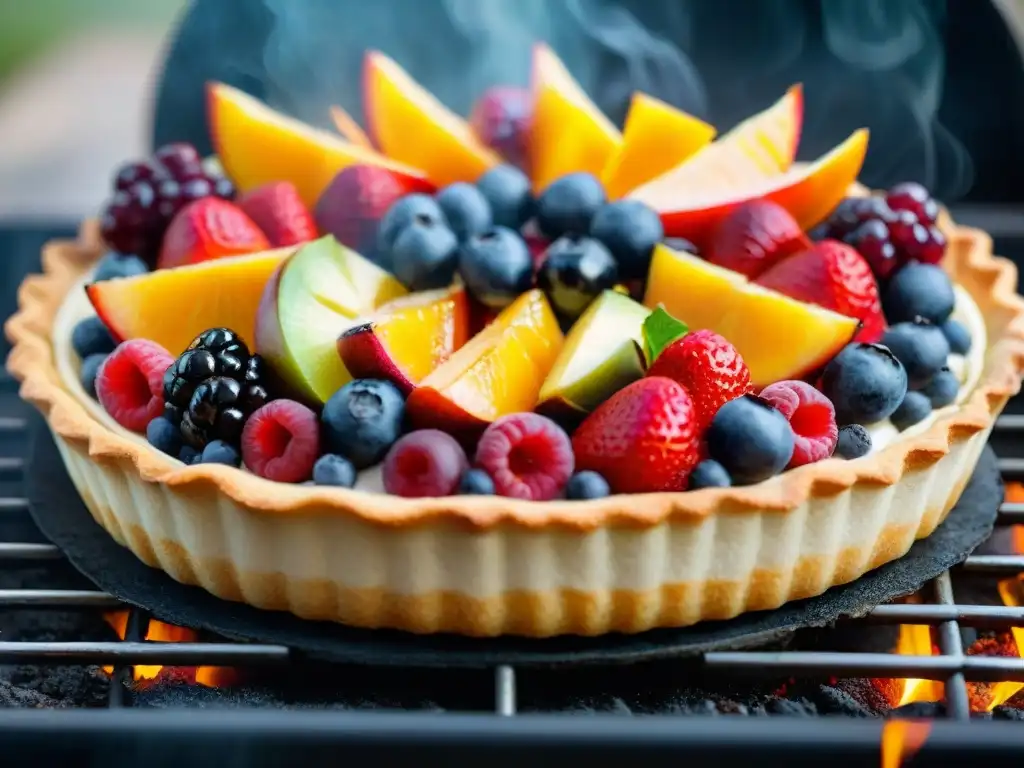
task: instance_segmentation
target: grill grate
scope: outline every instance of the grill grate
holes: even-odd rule
[[[1024,659],[965,655],[960,628],[1003,630],[1024,625],[1024,607],[962,605],[955,602],[952,579],[947,571],[922,591],[932,599],[925,603],[880,605],[859,621],[888,625],[911,624],[936,626],[940,655],[912,656],[883,653],[815,651],[735,651],[706,653],[702,661],[707,668],[765,675],[823,675],[841,678],[914,678],[944,682],[947,719],[964,720],[971,718],[967,682],[1024,681]],[[129,607],[101,591],[45,589],[0,589],[0,609],[46,609],[99,611],[123,608],[130,610],[124,641],[103,642],[0,642],[0,664],[66,665],[70,664],[114,666],[114,679],[107,704],[113,708],[127,707],[124,682],[130,679],[133,665],[262,667],[287,664],[293,656],[288,647],[269,644],[218,642],[144,642],[149,618],[144,611]],[[62,559],[61,551],[51,544],[17,541],[0,543],[0,565],[7,567]],[[498,666],[494,671],[494,713],[508,717],[517,715],[516,670],[511,666]],[[1011,575],[1024,572],[1024,555],[973,555],[961,567],[966,571]],[[27,422],[22,417],[0,417],[0,432],[24,447]],[[1000,510],[997,527],[1024,523],[1024,503],[1005,503]],[[0,456],[0,477],[16,482],[25,469],[21,456]],[[24,497],[0,497],[0,518],[29,515]],[[1000,459],[1000,467],[1007,480],[1024,476],[1024,459]],[[997,421],[996,434],[1024,430],[1024,417],[1006,416]],[[13,382],[0,382],[2,388],[11,392]]]

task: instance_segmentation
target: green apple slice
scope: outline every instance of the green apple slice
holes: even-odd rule
[[[267,284],[257,313],[256,330],[256,348],[271,369],[295,397],[313,404],[321,404],[352,378],[337,353],[336,339],[363,315],[372,311],[378,304],[404,294],[406,290],[389,274],[328,236],[304,245],[280,267]]]
[[[582,412],[590,412],[617,391],[643,376],[642,326],[650,310],[626,296],[614,291],[604,291],[587,309],[570,330],[561,352],[541,389],[539,400],[541,410],[558,410],[565,407]]]

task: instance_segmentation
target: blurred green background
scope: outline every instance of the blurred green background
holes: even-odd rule
[[[101,26],[114,22],[120,25],[138,25],[152,29],[167,29],[181,9],[187,4],[187,0],[0,0],[0,83],[16,69],[59,43],[66,34],[87,27]]]

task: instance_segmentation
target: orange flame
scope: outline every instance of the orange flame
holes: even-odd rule
[[[894,719],[886,721],[883,725],[881,740],[881,768],[899,768],[919,751],[925,742],[931,729],[931,724],[925,721]]]
[[[170,677],[185,682],[211,687],[226,687],[237,683],[239,678],[237,670],[227,667],[215,667],[201,666],[193,668],[177,667],[164,667],[160,665],[135,665],[133,669],[133,680],[138,681],[154,681]],[[193,630],[150,619],[144,640],[152,642],[172,642],[176,643],[195,642],[199,640],[198,634]],[[126,610],[103,614],[104,618],[122,640],[125,639],[129,614]],[[109,675],[113,675],[114,667],[104,667],[104,671]]]
[[[933,643],[931,627],[925,625],[900,625],[895,654],[913,656],[933,656]],[[896,682],[898,686],[902,682],[902,688],[897,688],[901,695],[894,706],[901,706],[916,702],[940,702],[944,694],[942,682],[922,679],[904,679]],[[920,603],[921,599],[917,594],[906,599],[908,603]]]

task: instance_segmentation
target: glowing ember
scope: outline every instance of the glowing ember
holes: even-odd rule
[[[931,726],[929,722],[895,719],[887,721],[883,724],[881,743],[881,768],[899,768],[919,751],[927,739]]]
[[[159,665],[135,665],[133,669],[133,680],[138,681],[147,681],[158,682],[171,680],[210,687],[226,687],[237,683],[239,678],[237,670],[226,667],[166,667]],[[152,642],[168,642],[179,643],[196,642],[200,639],[194,630],[173,625],[150,619],[144,640]],[[104,614],[104,618],[122,640],[126,637],[127,624],[129,615],[127,610]],[[113,674],[113,667],[103,667],[108,676]]]

